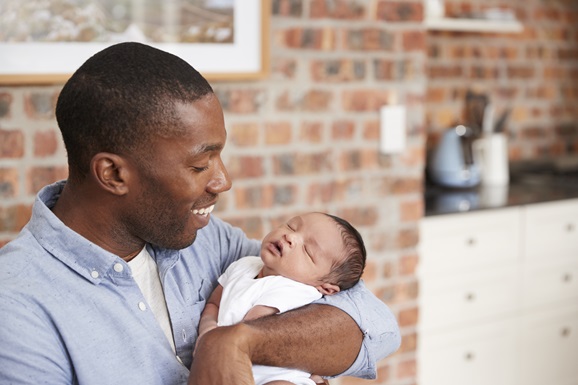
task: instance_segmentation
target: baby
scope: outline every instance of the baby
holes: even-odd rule
[[[232,264],[219,279],[219,284],[210,297],[202,314],[199,329],[199,338],[212,329],[287,311],[307,304],[320,298],[324,295],[330,295],[352,287],[360,280],[365,264],[366,252],[363,240],[357,230],[345,220],[325,213],[314,212],[294,217],[265,236],[262,242],[260,257],[245,257]],[[298,370],[265,366],[253,365],[253,372],[256,385],[277,384],[315,385],[310,374]]]

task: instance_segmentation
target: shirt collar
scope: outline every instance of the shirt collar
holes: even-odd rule
[[[78,234],[64,224],[51,210],[58,199],[66,182],[61,181],[45,187],[38,193],[32,209],[32,216],[28,228],[43,248],[73,270],[94,284],[98,284],[106,277],[115,277],[130,276],[130,270],[126,262],[119,257],[107,251]],[[118,267],[119,262],[123,268]]]

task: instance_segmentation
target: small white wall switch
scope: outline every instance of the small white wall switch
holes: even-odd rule
[[[381,107],[380,112],[380,152],[386,154],[393,154],[403,152],[406,146],[406,108],[402,105],[386,105]]]

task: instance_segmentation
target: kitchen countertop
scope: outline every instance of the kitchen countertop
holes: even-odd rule
[[[510,184],[503,186],[487,186],[481,185],[473,188],[463,189],[456,189],[446,188],[426,183],[425,188],[425,217],[430,216],[493,209],[560,200],[578,198],[578,175],[558,175],[539,173],[524,173],[513,175],[510,179]]]

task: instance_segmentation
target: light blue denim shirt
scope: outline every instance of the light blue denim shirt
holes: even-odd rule
[[[17,239],[0,249],[0,384],[46,384],[121,385],[138,384],[157,385],[186,384],[201,312],[221,273],[234,261],[243,256],[259,254],[259,242],[247,239],[242,231],[212,217],[209,225],[200,230],[194,245],[179,251],[163,249],[148,245],[148,250],[157,263],[166,298],[177,352],[176,356],[132,277],[129,266],[121,259],[87,240],[64,225],[50,210],[58,198],[65,182],[60,182],[41,189],[34,204],[32,217]],[[319,300],[343,309],[354,318],[365,334],[362,348],[355,363],[345,374],[374,379],[376,361],[395,351],[401,342],[398,327],[390,310],[361,284],[340,294]]]

